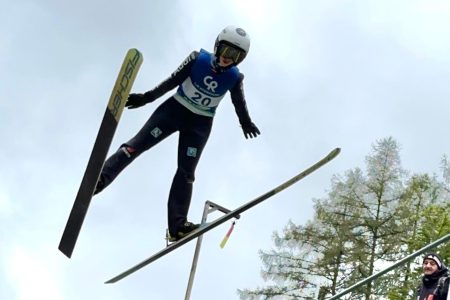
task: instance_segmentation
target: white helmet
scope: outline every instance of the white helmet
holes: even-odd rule
[[[243,61],[247,54],[249,50],[250,46],[250,38],[244,29],[234,26],[228,26],[222,30],[220,34],[217,36],[214,47],[214,52],[217,58],[221,56],[233,59],[235,65],[236,65]]]

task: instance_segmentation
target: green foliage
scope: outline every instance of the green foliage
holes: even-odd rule
[[[271,282],[268,286],[251,290],[247,289],[238,291],[242,299],[325,299],[371,275],[450,232],[450,165],[445,157],[442,161],[443,181],[439,181],[435,175],[415,174],[411,176],[401,167],[398,143],[390,137],[376,142],[372,148],[372,152],[366,159],[366,171],[356,168],[348,171],[343,175],[336,175],[332,178],[330,191],[326,198],[314,200],[314,218],[303,225],[297,225],[289,222],[281,234],[275,232],[273,237],[275,249],[268,251],[259,251],[263,265],[262,276],[266,282]],[[341,299],[380,299],[401,300],[415,299],[414,293],[421,275],[420,258],[406,264],[399,268],[345,296]],[[450,263],[450,245],[446,244],[436,249]]]

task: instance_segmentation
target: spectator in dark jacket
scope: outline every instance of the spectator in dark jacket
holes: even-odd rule
[[[449,285],[448,270],[443,261],[439,255],[435,253],[430,253],[425,255],[423,261],[423,271],[424,275],[422,278],[422,282],[418,289],[417,296],[417,300],[445,300],[449,299],[448,297]]]

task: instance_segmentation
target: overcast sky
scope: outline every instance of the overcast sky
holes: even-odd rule
[[[312,216],[313,199],[327,196],[332,176],[356,167],[364,167],[364,160],[376,140],[392,135],[400,144],[403,167],[413,172],[438,173],[441,156],[450,154],[448,115],[450,111],[450,2],[434,0],[262,1],[208,1],[0,0],[0,138],[0,298],[17,300],[184,299],[195,242],[183,247],[114,285],[103,285],[105,281],[164,248],[167,196],[176,166],[177,135],[173,136],[140,157],[106,190],[93,200],[72,258],[68,259],[59,252],[57,247],[85,169],[112,87],[127,49],[136,47],[143,53],[144,61],[133,88],[134,93],[147,91],[171,74],[191,51],[203,48],[211,51],[216,37],[222,28],[231,24],[244,27],[252,38],[250,53],[239,69],[245,74],[245,92],[250,113],[263,134],[256,139],[245,141],[228,95],[221,103],[210,139],[197,170],[189,220],[200,221],[205,200],[233,209],[274,187],[307,167],[336,147],[342,147],[342,153],[336,160],[291,188],[243,214],[225,248],[220,250],[219,243],[231,224],[225,224],[205,235],[191,299],[237,300],[236,288],[254,288],[262,283],[258,250],[272,248],[272,233],[283,228],[289,219],[301,225]],[[171,94],[167,94],[156,102],[136,110],[126,110],[119,125],[110,153],[136,133],[156,107]],[[221,216],[215,212],[209,219]]]

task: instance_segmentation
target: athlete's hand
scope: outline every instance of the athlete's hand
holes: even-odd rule
[[[127,107],[130,109],[132,109],[140,107],[148,103],[149,102],[144,95],[145,94],[139,93],[132,93],[131,95],[130,93],[127,101],[125,105]]]
[[[248,137],[252,138],[256,138],[260,133],[260,132],[256,125],[252,122],[251,123],[243,125],[242,124],[242,128],[244,133],[245,138],[248,139]]]

